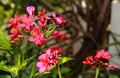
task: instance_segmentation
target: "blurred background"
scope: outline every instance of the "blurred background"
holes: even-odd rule
[[[48,40],[49,44],[47,45],[51,46],[55,46],[54,45],[65,48],[64,49],[63,56],[67,56],[69,57],[76,58],[72,61],[70,61],[61,66],[63,67],[62,72],[64,78],[92,78],[92,74],[91,71],[86,71],[86,69],[83,65],[82,62],[86,57],[90,55],[95,54],[95,51],[101,49],[109,50],[112,56],[111,62],[112,64],[120,66],[120,18],[120,1],[118,0],[0,0],[0,29],[2,29],[6,28],[10,18],[14,16],[14,14],[18,14],[21,15],[25,13],[26,13],[26,7],[30,5],[32,5],[36,7],[36,13],[44,8],[48,9],[47,10],[47,15],[51,16],[51,13],[54,11],[59,15],[64,17],[67,21],[67,22],[63,28],[60,29],[64,32],[67,33],[68,39],[62,42],[53,42],[53,38],[49,38]],[[108,75],[104,77],[104,73],[101,74],[101,78],[120,78],[120,70],[114,71],[110,70],[112,71],[106,74]],[[7,72],[0,71],[0,78],[10,78]],[[41,77],[44,78],[57,78],[57,76],[55,72],[57,70],[53,70],[49,77]],[[0,52],[0,60],[4,60],[4,54]],[[110,77],[108,77],[109,74]]]

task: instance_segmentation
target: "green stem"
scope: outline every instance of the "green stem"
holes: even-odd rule
[[[35,67],[37,60],[35,60],[33,63],[32,69],[30,75],[30,77],[28,78],[33,78],[33,77],[35,73]],[[40,51],[43,49],[41,48],[38,49],[37,47],[38,51],[37,50],[36,55],[35,59],[36,59],[38,58],[39,52]]]
[[[54,27],[46,33],[46,37],[47,39],[54,30],[55,30],[56,26],[52,26]]]
[[[34,62],[32,68],[30,75],[30,77],[28,78],[32,78],[34,74],[35,66],[36,62]]]
[[[59,78],[63,78],[62,77],[59,65],[58,66],[58,72]]]
[[[96,68],[96,73],[95,78],[98,78],[99,70],[99,68]]]

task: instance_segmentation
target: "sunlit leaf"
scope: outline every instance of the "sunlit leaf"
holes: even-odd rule
[[[14,75],[14,77],[18,75],[18,67],[14,66],[7,66],[5,61],[1,61],[0,64],[0,70],[7,71],[5,72],[10,72],[13,77]]]
[[[67,62],[71,60],[73,60],[73,58],[67,57],[61,57],[59,61],[59,65],[60,65]]]

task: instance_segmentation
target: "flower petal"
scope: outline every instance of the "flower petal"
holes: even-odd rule
[[[41,73],[42,73],[46,70],[45,66],[44,66],[40,68],[39,71]]]

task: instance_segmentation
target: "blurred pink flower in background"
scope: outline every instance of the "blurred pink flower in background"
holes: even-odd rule
[[[108,51],[106,51],[102,49],[103,50],[99,50],[97,51],[95,56],[88,56],[84,62],[83,60],[83,64],[84,64],[91,67],[93,69],[100,67],[102,69],[108,69],[106,68],[115,69],[119,67],[114,65],[109,64],[109,61],[111,57]]]
[[[54,20],[55,20],[58,25],[63,25],[67,22],[66,21],[63,17],[59,16],[56,16],[56,15],[53,11],[52,16]]]

